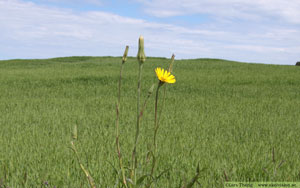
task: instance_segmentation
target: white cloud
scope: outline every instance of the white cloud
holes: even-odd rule
[[[91,4],[99,6],[103,5],[103,1],[101,0],[40,0],[40,2],[47,2],[54,3],[52,2],[57,3],[63,3],[76,4],[81,3],[79,4],[86,3]]]
[[[128,44],[136,48],[138,35],[142,34],[145,35],[148,47],[154,51],[160,52],[160,54],[152,54],[159,56],[168,56],[172,54],[172,46],[177,51],[192,53],[193,47],[198,47],[201,45],[196,45],[189,39],[178,39],[180,34],[195,34],[210,35],[215,32],[203,30],[189,30],[185,28],[172,25],[150,22],[140,19],[135,19],[126,17],[122,17],[118,15],[105,12],[95,11],[91,12],[77,13],[67,9],[55,9],[47,7],[39,6],[33,3],[25,3],[21,1],[14,0],[6,1],[0,0],[0,27],[7,29],[0,31],[0,39],[10,42],[22,44],[24,48],[30,46],[30,48],[22,49],[30,52],[34,47],[39,48],[41,47],[49,49],[42,54],[32,54],[28,53],[28,57],[40,56],[41,57],[48,56],[73,55],[81,55],[84,53],[95,55],[122,55],[123,46]],[[74,54],[68,54],[71,49],[65,49],[66,45],[74,49]],[[83,46],[77,50],[78,46]],[[87,50],[94,47],[95,49]],[[10,52],[14,54],[17,52]]]
[[[110,13],[98,11],[82,12],[79,13],[69,9],[63,9],[43,6],[18,0],[0,0],[0,59],[7,58],[41,58],[76,55],[90,55],[99,56],[106,55],[121,56],[123,52],[125,45],[130,45],[129,55],[135,56],[137,51],[137,40],[140,33],[145,36],[146,56],[157,56],[170,57],[172,53],[175,53],[177,58],[197,58],[204,57],[229,59],[234,60],[267,63],[287,63],[292,64],[300,59],[299,49],[300,47],[300,31],[296,28],[275,27],[261,26],[254,29],[243,28],[243,31],[234,29],[240,27],[233,24],[227,28],[223,25],[211,24],[204,24],[191,27],[185,27],[172,24],[168,24],[156,22],[151,22],[141,19],[125,17]]]
[[[259,20],[267,18],[277,18],[282,19],[287,22],[300,23],[300,0],[233,0],[168,0],[135,0],[138,2],[143,3],[145,7],[145,11],[150,14],[159,17],[165,17],[179,15],[202,14],[207,14],[212,15],[219,18],[226,19],[230,19],[234,18],[252,20]]]

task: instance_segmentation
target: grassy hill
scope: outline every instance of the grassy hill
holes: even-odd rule
[[[175,60],[173,71],[177,82],[167,87],[167,97],[158,137],[160,157],[158,163],[158,172],[171,168],[157,183],[156,187],[175,187],[182,181],[190,179],[194,175],[197,164],[203,169],[199,181],[203,187],[221,187],[226,179],[232,181],[300,181],[299,139],[300,127],[300,67],[276,65],[250,64],[214,59]],[[47,181],[53,187],[86,187],[86,181],[72,152],[69,148],[71,138],[70,134],[74,124],[78,126],[78,143],[79,153],[85,166],[89,169],[98,187],[112,187],[117,180],[112,166],[119,167],[115,147],[115,106],[117,99],[117,86],[121,57],[68,57],[37,60],[16,60],[0,61],[0,185],[12,187],[39,187]],[[128,58],[124,68],[120,125],[121,129],[121,148],[125,162],[129,161],[135,134],[136,94],[138,64],[135,58]],[[140,161],[143,165],[147,164],[146,156],[147,148],[153,136],[154,100],[153,95],[144,114],[141,129],[140,146],[138,150]],[[149,87],[158,81],[153,70],[157,67],[167,67],[170,60],[163,58],[148,58],[144,64],[142,88],[142,100],[146,97]],[[141,169],[137,172],[142,174]]]

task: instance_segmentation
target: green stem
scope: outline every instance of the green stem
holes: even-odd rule
[[[96,188],[95,184],[93,179],[89,173],[84,167],[80,161],[80,157],[79,156],[76,148],[75,145],[74,141],[72,141],[71,144],[71,148],[75,154],[78,162],[82,171],[83,171],[89,183],[92,188]]]
[[[164,89],[163,94],[163,98],[160,111],[159,116],[157,121],[159,122],[157,122],[159,125],[160,119],[161,119],[163,110],[165,106],[166,91],[167,86],[165,86]]]
[[[156,137],[159,125],[158,122],[157,114],[158,110],[158,101],[159,89],[161,85],[162,82],[159,82],[156,92],[155,105],[155,124],[154,139],[154,144],[153,142],[154,146],[154,153],[156,150],[157,145],[156,141]]]
[[[123,66],[125,64],[127,56],[128,50],[129,47],[127,45],[124,53],[122,62],[120,70],[119,84],[118,87],[118,101],[116,107],[116,143],[117,151],[119,162],[119,166],[121,170],[123,183],[125,187],[126,188],[127,188],[127,184],[125,175],[125,171],[123,167],[122,161],[122,157],[120,148],[119,137],[119,115],[120,107],[121,89],[121,82],[122,78]]]
[[[139,134],[140,124],[140,102],[141,84],[141,78],[143,63],[141,62],[139,62],[139,71],[138,80],[137,97],[137,119],[136,130],[135,139],[134,148],[132,154],[132,164],[131,175],[131,179],[133,182],[137,182],[135,181],[136,177],[135,173],[137,162],[137,151],[136,153],[137,147]]]
[[[140,122],[142,119],[142,117],[145,109],[147,105],[147,103],[151,96],[153,92],[153,89],[155,85],[154,83],[149,90],[148,93],[148,95],[141,110],[139,115],[140,117]]]
[[[155,120],[154,133],[153,144],[152,163],[151,176],[153,176],[155,168],[156,161],[155,156],[156,155],[157,143],[156,138],[159,126],[158,121],[157,115],[158,109],[158,100],[159,92],[159,88],[162,86],[163,82],[159,81],[158,86],[156,91],[155,104]]]
[[[158,86],[156,91],[155,106],[155,122],[154,135],[153,142],[152,159],[152,165],[150,177],[154,177],[153,176],[155,170],[156,162],[156,157],[157,143],[156,138],[159,127],[159,122],[162,115],[162,113],[164,108],[166,95],[166,86],[165,86],[163,94],[163,99],[160,112],[159,115],[158,119],[157,117],[158,109],[158,102],[159,88],[165,83],[160,81],[159,80]],[[171,60],[168,71],[171,72],[172,70],[173,65],[175,57],[174,53],[171,58]],[[146,187],[150,187],[152,183],[152,181],[150,180]]]
[[[159,114],[158,123],[160,122],[160,118],[162,117],[162,113],[165,106],[166,91],[167,87],[165,86],[164,90],[163,95],[162,105],[160,106],[162,106]],[[171,74],[172,71],[173,65],[174,64],[175,56],[176,55],[172,54],[171,60],[168,70]]]

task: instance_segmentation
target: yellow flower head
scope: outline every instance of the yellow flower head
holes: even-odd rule
[[[162,69],[159,67],[155,69],[156,74],[159,80],[164,83],[174,83],[176,82],[175,77],[174,75],[170,75],[172,74],[166,70]]]

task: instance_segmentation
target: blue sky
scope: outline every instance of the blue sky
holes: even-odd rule
[[[300,58],[300,0],[294,0],[205,0],[131,0],[125,1],[117,0],[0,0],[0,59],[31,58],[45,58],[67,56],[121,56],[126,45],[130,45],[129,56],[135,56],[137,52],[137,39],[142,34],[145,38],[146,56],[170,57],[174,52],[177,59],[198,58],[219,58],[247,62],[294,65]]]

